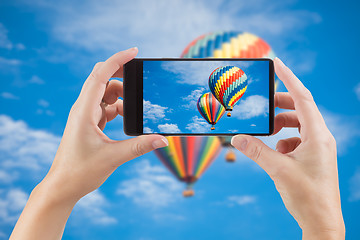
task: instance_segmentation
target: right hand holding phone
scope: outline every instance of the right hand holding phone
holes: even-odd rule
[[[254,137],[246,135],[233,136],[232,145],[257,163],[265,170],[274,182],[276,187],[279,192],[286,207],[299,224],[303,231],[303,239],[345,239],[345,228],[341,210],[341,204],[338,180],[337,163],[336,142],[326,125],[323,118],[316,105],[310,92],[292,72],[277,57],[274,61],[276,73],[290,93],[275,93],[275,107],[286,109],[297,110],[278,114],[275,118],[275,134],[285,127],[299,127],[301,138],[296,137],[280,140],[277,144],[276,151],[268,147],[260,140]]]

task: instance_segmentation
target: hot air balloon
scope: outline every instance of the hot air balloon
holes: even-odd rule
[[[274,59],[276,55],[267,42],[255,35],[250,33],[237,31],[218,31],[216,32],[208,33],[200,36],[188,44],[188,45],[184,50],[181,55],[182,58],[267,58]],[[222,145],[225,147],[232,148],[231,141],[231,137],[225,137],[222,141]],[[280,80],[275,80],[275,91],[277,88]],[[230,149],[228,153],[232,152]]]
[[[232,111],[234,105],[238,102],[245,92],[247,88],[248,80],[247,82],[247,77],[243,70],[237,67],[233,66],[222,66],[224,67],[219,67],[214,70],[211,74],[209,78],[209,87],[212,93],[219,102],[224,106],[226,111],[229,111],[227,115],[230,117],[231,115],[230,111]]]
[[[214,130],[215,128],[214,126],[218,121],[224,114],[225,113],[225,109],[215,98],[212,93],[206,93],[202,95],[201,95],[199,99],[198,98],[197,106],[198,110],[201,115],[208,123],[212,125],[211,130]]]
[[[200,137],[196,136],[178,137],[173,137],[167,137],[169,144],[167,147],[155,150],[154,152],[161,161],[169,170],[176,177],[181,181],[185,182],[187,186],[183,193],[184,197],[194,196],[194,192],[192,188],[193,185],[213,162],[221,150],[221,144],[219,138],[215,137]]]
[[[264,40],[253,34],[245,32],[231,31],[227,32],[221,31],[205,34],[197,38],[188,45],[185,49],[181,55],[181,57],[186,58],[210,58],[208,57],[217,58],[269,58],[274,59],[275,55],[271,48]]]

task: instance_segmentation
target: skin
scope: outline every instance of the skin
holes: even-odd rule
[[[254,161],[265,170],[273,181],[287,209],[297,222],[303,231],[303,240],[318,239],[345,239],[345,228],[342,214],[338,179],[336,141],[328,129],[318,109],[310,92],[292,72],[277,57],[274,61],[276,73],[287,89],[289,93],[276,93],[275,98],[275,106],[284,109],[295,110],[277,114],[275,118],[275,134],[285,127],[295,127],[299,129],[301,138],[296,137],[280,140],[276,146],[276,151],[268,147],[260,140],[254,137],[246,135],[237,135],[232,138],[232,145]]]
[[[107,122],[122,114],[123,101],[118,98],[123,96],[123,87],[122,82],[115,80],[108,82],[111,77],[122,77],[122,66],[137,55],[137,48],[132,48],[114,55],[105,62],[97,63],[84,84],[80,94],[70,112],[64,133],[53,163],[47,175],[33,190],[25,207],[9,239],[61,239],[67,220],[75,204],[85,195],[95,190],[122,164],[157,148],[168,146],[167,138],[159,135],[146,135],[122,141],[115,141],[110,139],[102,132]]]
[[[9,239],[61,239],[68,218],[74,206],[82,197],[96,189],[122,164],[157,148],[168,146],[167,139],[159,135],[146,135],[122,141],[111,140],[102,132],[107,122],[122,114],[122,104],[123,87],[121,82],[116,80],[108,81],[111,77],[122,77],[122,66],[137,55],[137,47],[113,55],[106,62],[97,63],[85,83],[77,100],[71,109],[64,133],[53,163],[47,175],[34,189]],[[303,239],[344,239],[345,231],[341,210],[336,158],[336,144],[313,100],[310,93],[283,63],[276,58],[275,63],[275,71],[290,93],[280,93],[275,96],[277,107],[297,110],[293,112],[278,114],[275,119],[275,133],[286,127],[301,127],[301,138],[292,138],[278,141],[277,151],[272,150],[256,138],[244,135],[237,135],[231,140],[234,146],[256,162],[266,171],[273,180],[287,208],[297,221],[303,230]]]

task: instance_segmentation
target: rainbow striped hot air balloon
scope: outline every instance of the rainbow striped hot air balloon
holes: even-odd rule
[[[161,161],[179,180],[184,182],[187,184],[187,188],[183,194],[186,197],[194,195],[194,191],[192,190],[192,186],[201,176],[212,163],[220,152],[221,148],[220,140],[216,137],[204,137],[189,136],[185,137],[167,137],[169,144],[167,147],[154,150],[155,153]]]
[[[186,58],[267,58],[274,59],[276,56],[274,52],[266,41],[255,35],[250,33],[237,31],[219,31],[215,32],[209,33],[200,36],[188,44],[180,56]],[[231,137],[224,137],[222,140],[222,146],[232,148],[231,141]],[[235,158],[235,154],[230,149],[226,156],[227,161],[231,161]],[[275,80],[275,90],[276,90],[280,80]]]
[[[215,98],[212,93],[206,93],[202,95],[201,95],[199,99],[198,98],[197,106],[198,110],[201,115],[208,123],[212,125],[211,130],[214,130],[215,128],[214,126],[218,121],[224,114],[225,113],[225,109]]]
[[[224,66],[216,69],[212,72],[209,78],[209,87],[212,93],[219,102],[224,106],[226,111],[232,111],[234,105],[238,102],[245,92],[247,88],[248,80],[247,82],[247,77],[243,70],[237,67],[233,66]],[[230,112],[228,112],[228,116],[232,116]]]
[[[264,40],[253,34],[245,32],[230,31],[228,32],[218,31],[220,32],[216,32],[205,34],[197,38],[188,45],[185,49],[181,55],[181,57],[186,58],[207,58],[211,57],[218,58],[271,58],[271,59],[275,58],[275,54],[270,47]]]

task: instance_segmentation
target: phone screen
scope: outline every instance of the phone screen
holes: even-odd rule
[[[143,133],[176,134],[235,134],[239,133],[259,135],[265,135],[270,133],[270,111],[272,111],[269,98],[272,91],[268,90],[274,86],[269,79],[271,75],[270,71],[269,60],[258,60],[218,61],[168,61],[164,60],[150,61],[143,61]]]

